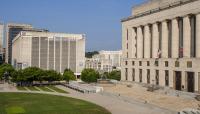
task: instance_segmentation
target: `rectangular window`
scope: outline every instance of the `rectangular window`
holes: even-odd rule
[[[150,36],[151,34],[150,39],[150,58],[152,58],[152,46],[153,38],[152,29],[153,31],[152,25],[149,25],[150,31]]]
[[[142,83],[142,69],[139,69],[139,82]]]
[[[169,71],[167,69],[165,72],[165,86],[169,86]]]
[[[128,65],[128,61],[125,61],[125,65]]]
[[[142,61],[139,61],[139,66],[142,66]]]
[[[147,62],[147,66],[150,66],[150,62],[148,60]]]
[[[170,19],[167,24],[168,24],[168,57],[171,58],[172,50],[171,46],[172,48],[172,21]]]
[[[183,56],[183,18],[179,18],[178,20],[179,34],[179,57],[182,58]]]
[[[135,61],[132,61],[132,66],[136,65],[135,64]]]
[[[196,47],[195,49],[196,45],[196,16],[194,15],[193,14],[190,18],[191,32],[191,48],[190,46],[191,52],[191,57],[196,57]]]
[[[128,42],[127,44],[127,50],[128,48]]]
[[[155,64],[155,66],[159,66],[159,63],[156,59]]]
[[[128,80],[128,68],[125,68],[125,80]]]
[[[175,61],[175,67],[179,67],[179,61]]]
[[[127,40],[129,39],[129,35],[128,37],[129,32],[127,28]]]
[[[147,83],[150,84],[150,69],[147,69]]]
[[[156,85],[159,85],[159,70],[156,70],[156,78],[155,76],[156,80]]]
[[[168,67],[168,61],[165,61],[165,67]]]
[[[132,81],[135,81],[135,69],[133,67],[132,72]]]
[[[192,68],[192,61],[187,61],[187,68]]]

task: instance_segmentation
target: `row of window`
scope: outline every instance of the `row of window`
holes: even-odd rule
[[[150,84],[150,82],[152,81],[153,84],[158,85],[159,85],[159,70],[155,70],[155,79],[153,79],[151,80],[150,75],[150,69],[147,69],[147,73],[146,78],[147,82],[143,82],[142,77],[143,79],[142,69],[139,69],[139,82],[141,83],[145,83]],[[169,86],[169,71],[167,70],[165,70],[165,86]],[[132,81],[136,81],[135,78],[135,70],[133,67],[132,72]],[[125,71],[125,77],[128,82],[128,68],[126,68]]]
[[[192,68],[192,61],[187,61],[187,68]],[[175,61],[175,67],[180,67],[180,62],[179,61]],[[159,61],[155,61],[154,64],[154,66],[159,66]],[[165,67],[168,67],[169,65],[168,61],[165,61]],[[150,61],[146,61],[146,65],[149,66],[150,66]],[[142,63],[144,62],[140,61],[139,62],[139,66],[142,66]],[[132,66],[135,66],[135,61],[132,61]],[[127,66],[128,65],[128,61],[125,61],[125,65]]]

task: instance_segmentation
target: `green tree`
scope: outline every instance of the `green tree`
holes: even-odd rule
[[[0,78],[1,80],[5,72],[8,72],[9,75],[12,75],[10,74],[16,70],[11,66],[13,65],[7,64],[3,64],[1,65],[0,66]]]
[[[71,80],[76,80],[76,78],[73,71],[69,69],[65,69],[63,76],[63,79],[69,82]]]
[[[121,71],[113,70],[115,71],[113,71],[109,73],[107,78],[110,79],[112,79],[120,81],[121,79]]]
[[[54,70],[46,70],[45,73],[46,76],[43,78],[45,81],[60,81],[62,78],[61,74],[57,72]]]
[[[93,69],[84,69],[81,74],[81,80],[86,82],[89,83],[93,82],[97,82],[97,80],[100,76],[98,72]]]

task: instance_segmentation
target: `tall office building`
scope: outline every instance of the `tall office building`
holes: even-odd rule
[[[200,92],[200,6],[200,0],[151,0],[147,2],[138,6],[133,7],[132,16],[122,19],[122,45],[123,49],[122,80],[125,81],[130,81],[149,84],[155,84],[161,86],[165,86],[173,88],[177,90],[185,91],[190,92]]]
[[[12,43],[13,45],[12,50],[12,64],[15,68],[22,69],[32,66],[33,67],[38,67],[43,69],[48,70],[52,69],[62,73],[67,68],[71,69],[74,73],[78,76],[84,68],[85,62],[85,35],[81,34],[69,34],[59,33],[43,32],[23,31],[17,36],[16,36]]]
[[[32,25],[26,24],[8,23],[10,24],[7,24],[6,29],[6,62],[11,64],[12,54],[12,40],[22,31],[29,31],[44,32],[48,32],[48,30],[44,29],[37,29],[32,27]]]
[[[4,24],[1,24],[0,22],[0,64],[4,63],[4,59],[5,55],[3,46],[4,32]]]

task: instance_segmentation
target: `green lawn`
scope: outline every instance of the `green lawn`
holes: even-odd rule
[[[46,86],[49,88],[54,90],[59,93],[69,93],[65,91],[54,86],[50,85],[51,86]]]
[[[41,94],[18,93],[17,93],[0,93],[0,114],[112,114],[103,108],[94,104],[84,101],[67,97],[57,96]]]
[[[28,90],[24,87],[17,86],[17,89],[22,91],[26,91]]]
[[[26,88],[30,89],[28,90],[35,91],[40,91],[38,89],[33,86],[31,86]]]
[[[36,86],[43,91],[50,92],[55,92],[49,89],[44,86]]]

